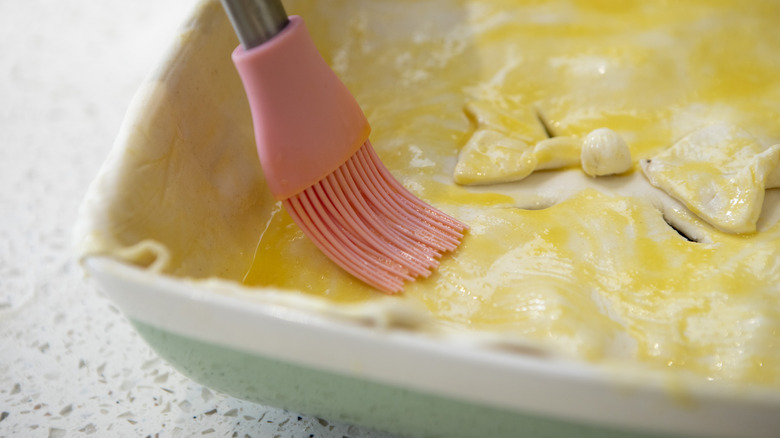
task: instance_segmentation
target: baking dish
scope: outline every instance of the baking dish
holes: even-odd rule
[[[86,268],[147,341],[162,357],[199,383],[240,398],[410,436],[688,436],[774,436],[780,428],[780,395],[775,390],[727,384],[707,385],[639,367],[627,368],[590,364],[560,356],[530,343],[500,343],[474,333],[442,332],[415,329],[421,316],[406,306],[395,306],[390,299],[334,307],[320,300],[276,288],[248,288],[240,282],[254,255],[257,240],[245,239],[246,232],[266,222],[277,206],[266,192],[253,147],[248,111],[229,55],[236,42],[218,1],[203,1],[196,8],[160,66],[137,93],[110,156],[85,198],[76,232],[80,256]],[[309,2],[296,2],[290,9],[305,15],[318,9]],[[175,185],[178,174],[202,185]],[[319,20],[338,20],[337,13],[317,16]],[[194,150],[187,145],[194,140],[205,146]],[[339,3],[334,10],[350,6]],[[164,247],[182,248],[172,252]]]

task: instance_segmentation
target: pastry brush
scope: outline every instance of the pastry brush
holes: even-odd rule
[[[221,0],[240,42],[231,55],[245,89],[251,112],[258,154],[268,187],[308,238],[330,259],[358,279],[386,293],[395,293],[403,290],[404,282],[427,276],[438,267],[441,256],[459,245],[467,226],[418,199],[399,183],[381,162],[369,140],[370,126],[356,100],[319,54],[301,16],[288,16],[280,0]]]

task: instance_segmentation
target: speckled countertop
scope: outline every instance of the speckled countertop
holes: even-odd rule
[[[122,314],[102,295],[74,261],[70,247],[71,231],[80,199],[109,150],[131,97],[194,2],[190,0],[89,1],[85,0],[30,0],[23,2],[0,2],[0,209],[0,424],[0,437],[126,436],[131,437],[203,436],[228,437],[388,437],[377,432],[237,400],[204,387],[184,377],[158,357],[134,332]]]

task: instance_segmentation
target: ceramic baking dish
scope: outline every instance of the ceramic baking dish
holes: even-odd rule
[[[776,436],[780,428],[780,395],[775,391],[724,385],[696,385],[630,369],[605,368],[561,358],[524,345],[495,346],[476,337],[411,330],[402,321],[416,317],[392,306],[345,306],[339,309],[277,289],[243,287],[240,278],[252,258],[256,241],[241,239],[245,230],[265,221],[275,204],[267,194],[252,143],[251,125],[241,87],[229,56],[237,42],[217,0],[200,2],[157,70],[148,79],[133,101],[112,153],[87,194],[76,231],[79,253],[86,269],[156,351],[186,375],[211,388],[246,400],[410,436],[474,437],[527,436],[569,437],[574,436]],[[179,173],[203,185],[175,186]],[[168,186],[162,189],[158,163],[165,163]],[[187,142],[206,144],[193,152]],[[183,248],[178,252],[167,252],[163,246]],[[304,4],[290,8],[307,12]],[[209,255],[224,254],[218,261]]]

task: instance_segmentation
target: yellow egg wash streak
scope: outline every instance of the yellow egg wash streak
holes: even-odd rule
[[[423,307],[444,327],[495,334],[594,362],[640,364],[654,369],[687,372],[700,378],[780,387],[780,225],[766,213],[755,233],[723,233],[682,207],[664,208],[656,190],[643,177],[638,164],[667,150],[682,137],[715,122],[734,124],[754,135],[759,152],[780,141],[780,5],[772,2],[508,2],[433,2],[361,2],[353,4],[345,26],[329,26],[338,8],[305,1],[291,2],[290,11],[306,15],[317,46],[361,104],[372,125],[372,141],[385,165],[418,197],[466,221],[472,228],[459,250],[445,257],[432,277],[410,284],[396,300]],[[253,263],[244,284],[298,290],[341,304],[387,299],[338,269],[307,240],[281,208],[264,224]],[[495,178],[484,184],[458,185],[453,176],[456,166],[487,174],[512,159],[513,147],[521,157],[550,135],[580,139],[598,128],[609,128],[626,140],[634,165],[627,173],[597,178],[586,176],[569,154],[559,169],[538,170],[518,180]],[[500,154],[485,153],[473,161],[464,160],[461,151],[481,129],[495,133],[477,138],[507,138],[512,148]],[[674,210],[696,234],[688,239],[669,225]],[[750,180],[767,193],[764,211],[779,201],[774,189]],[[544,151],[545,162],[554,161],[549,149]]]

